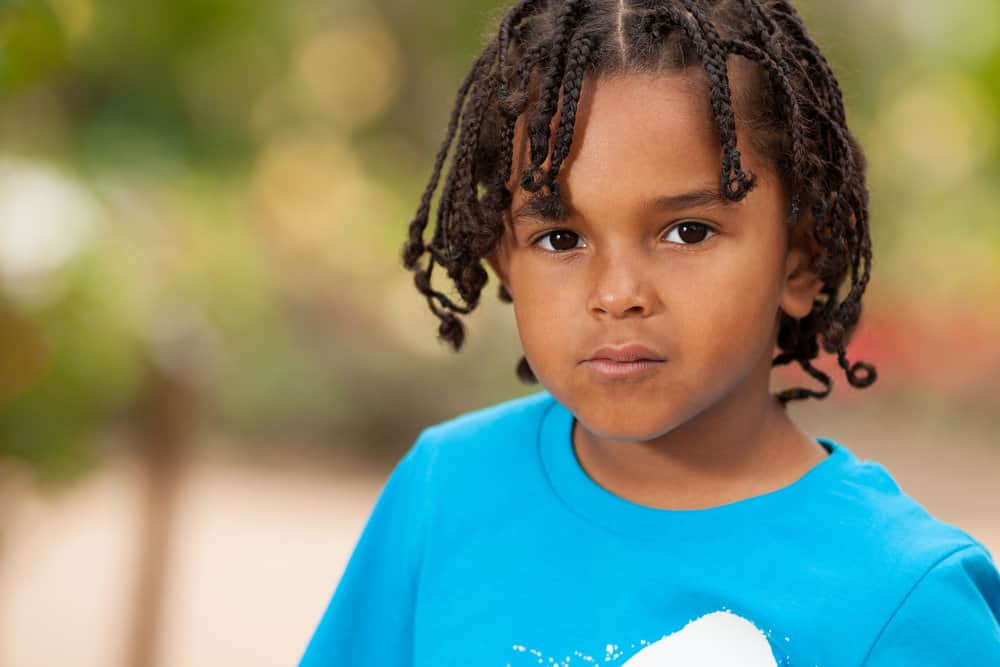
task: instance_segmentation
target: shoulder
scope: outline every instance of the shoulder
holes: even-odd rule
[[[474,484],[486,474],[496,482],[505,471],[527,472],[537,457],[537,440],[540,426],[547,412],[556,401],[546,390],[473,410],[425,428],[419,434],[404,460],[425,483],[432,482],[439,486],[450,481]]]
[[[802,579],[802,586],[823,602],[812,621],[818,628],[829,618],[840,618],[854,639],[851,664],[884,665],[933,664],[994,664],[979,662],[958,663],[942,662],[933,649],[955,639],[963,624],[974,627],[981,642],[1000,641],[993,633],[1000,599],[1000,583],[992,557],[984,545],[965,530],[935,515],[901,488],[891,473],[880,462],[861,459],[838,442],[839,449],[814,479],[810,493],[798,497],[779,525],[791,529],[788,549],[803,565],[794,570]],[[914,647],[924,647],[926,659],[903,650],[912,641]],[[935,608],[948,609],[955,622],[937,619]],[[922,640],[907,633],[918,626],[929,636]],[[941,628],[937,635],[932,634],[935,623]],[[939,638],[943,644],[929,643]],[[862,662],[870,654],[871,662]]]
[[[979,541],[963,529],[936,516],[902,488],[890,472],[880,462],[860,459],[841,445],[846,454],[843,475],[828,492],[836,500],[839,511],[835,518],[847,532],[863,537],[865,543],[882,553],[881,562],[891,563],[897,570],[901,567],[914,576],[919,576],[940,559],[958,550],[973,546],[985,549]]]
[[[421,431],[412,449],[412,455],[426,461],[444,458],[454,460],[475,457],[508,456],[515,451],[525,449],[527,445],[534,445],[540,424],[545,414],[554,404],[554,399],[546,390],[536,393],[480,408],[428,427]]]
[[[536,428],[546,410],[552,406],[554,399],[546,390],[505,401],[468,412],[424,429],[418,439],[431,447],[456,446],[452,443],[472,443],[503,439],[517,432]]]
[[[443,508],[457,504],[470,511],[476,503],[498,503],[497,498],[510,497],[539,468],[536,445],[539,427],[546,413],[556,401],[549,393],[544,391],[474,410],[423,429],[388,477],[376,505],[375,514],[404,520],[415,539],[432,517],[439,518]]]
[[[1000,574],[988,551],[979,542],[956,548],[940,556],[905,592],[873,641],[862,664],[868,667],[908,664],[937,664],[947,658],[949,664],[975,665],[1000,664]]]
[[[413,516],[419,515],[424,530],[434,532],[438,544],[469,538],[475,531],[484,529],[513,514],[530,511],[530,506],[548,487],[538,453],[539,430],[545,416],[555,403],[555,399],[545,391],[474,410],[426,428],[422,431],[396,470],[407,478],[406,493]]]
[[[853,612],[874,622],[875,643],[871,645],[872,664],[909,664],[895,645],[916,638],[907,634],[919,627],[929,633],[936,624],[939,637],[947,637],[951,623],[979,628],[980,638],[1000,643],[996,620],[1000,610],[1000,577],[988,548],[965,530],[936,516],[902,489],[890,472],[877,461],[861,460],[846,450],[842,474],[822,498],[829,511],[822,523],[837,545],[835,552],[828,555],[829,564],[836,564],[835,586],[843,590],[864,581],[864,605]],[[913,645],[929,647],[930,637]],[[939,617],[946,610],[955,621]],[[892,655],[888,662],[879,662],[879,657]]]

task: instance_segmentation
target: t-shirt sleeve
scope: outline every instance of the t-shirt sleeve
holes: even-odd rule
[[[884,667],[904,665],[962,666],[981,665],[1000,665],[1000,575],[987,550],[978,544],[959,549],[937,563],[914,586],[884,627],[863,663],[864,667]]]
[[[392,471],[376,502],[336,589],[306,648],[298,667],[313,667],[338,665],[365,665],[369,667],[405,667],[411,664],[412,629],[416,579],[419,567],[421,528],[423,519],[420,483],[422,472],[418,467],[422,433],[416,443]]]

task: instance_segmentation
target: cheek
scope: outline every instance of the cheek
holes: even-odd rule
[[[571,350],[570,340],[566,340],[567,332],[567,323],[573,319],[572,309],[579,307],[576,299],[567,293],[568,287],[553,285],[537,286],[537,284],[528,289],[515,290],[516,296],[513,303],[519,336],[524,350],[534,366],[542,366],[554,363],[561,351]]]
[[[580,292],[581,287],[578,281],[572,280],[566,266],[548,266],[530,260],[512,264],[511,287],[514,296],[513,305],[518,331],[522,346],[536,372],[570,358],[577,352],[573,344],[571,323],[579,319],[584,297]]]
[[[692,274],[687,277],[688,288],[677,294],[675,302],[676,322],[688,330],[687,341],[691,344],[701,347],[705,357],[723,363],[729,363],[755,356],[755,352],[763,348],[770,350],[769,342],[780,300],[780,291],[770,257],[732,256],[715,264],[715,270]]]

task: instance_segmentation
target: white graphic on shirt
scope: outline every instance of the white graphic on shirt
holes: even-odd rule
[[[776,667],[777,665],[766,636],[750,621],[730,612],[716,611],[692,621],[679,631],[663,638],[644,648],[624,663],[623,667],[721,667],[735,665],[743,667]]]
[[[680,630],[653,642],[642,641],[631,646],[632,650],[639,648],[638,652],[631,655],[620,667],[731,667],[735,665],[742,667],[778,667],[766,635],[750,621],[727,610],[720,610],[705,615],[691,621]],[[540,651],[519,644],[512,647],[516,652],[534,657],[532,662],[550,667],[567,667],[578,664],[590,664],[615,665],[631,651],[616,644],[607,644],[603,659],[577,651],[562,660],[551,658],[547,661]]]

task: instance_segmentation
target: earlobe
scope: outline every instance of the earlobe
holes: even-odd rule
[[[791,232],[784,270],[785,280],[781,306],[782,310],[792,318],[801,319],[807,316],[812,310],[814,301],[823,288],[823,281],[812,267],[815,259],[823,255],[825,250],[816,240],[813,235],[816,219],[808,208]],[[832,203],[835,194],[830,197]]]
[[[811,256],[801,248],[791,248],[786,259],[784,291],[781,304],[782,310],[795,319],[800,319],[805,317],[812,311],[813,303],[823,286],[823,281],[813,270],[811,266]]]

